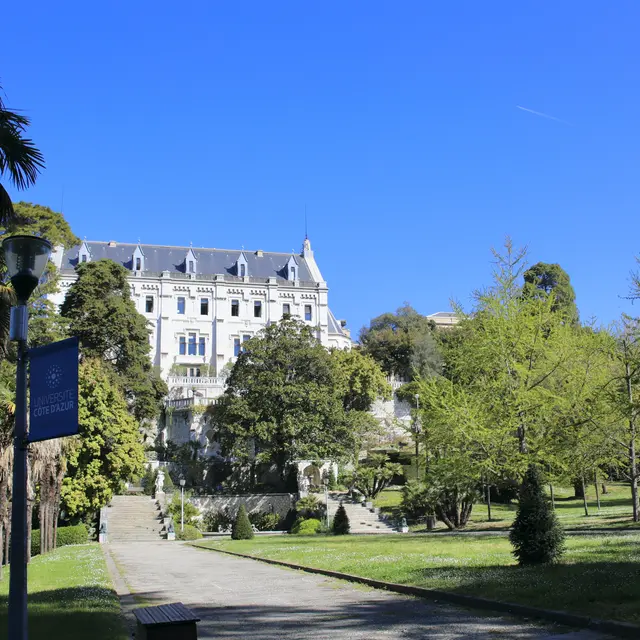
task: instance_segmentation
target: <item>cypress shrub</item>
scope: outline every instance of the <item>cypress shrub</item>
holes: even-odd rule
[[[242,504],[238,511],[232,530],[231,538],[235,540],[241,540],[252,539],[254,536],[253,530],[246,511],[244,504]]]
[[[335,535],[344,535],[350,533],[350,526],[349,519],[344,506],[341,502],[336,512],[335,516],[333,520],[332,530]]]
[[[544,493],[541,475],[536,465],[530,465],[525,475],[519,494],[519,503],[516,518],[509,537],[513,548],[513,554],[521,565],[541,564],[554,562],[560,558],[564,550],[564,533],[552,508]]]

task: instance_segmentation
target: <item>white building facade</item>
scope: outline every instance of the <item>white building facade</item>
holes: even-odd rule
[[[287,315],[307,323],[320,343],[328,348],[351,349],[350,332],[331,313],[328,302],[328,288],[316,263],[310,241],[305,239],[301,254],[287,254],[262,251],[230,250],[87,241],[69,250],[57,250],[52,257],[61,274],[59,293],[52,297],[53,303],[62,304],[67,291],[76,278],[75,268],[79,263],[109,259],[129,269],[132,297],[138,311],[148,320],[150,331],[151,358],[169,387],[168,408],[194,415],[176,416],[176,421],[184,425],[177,434],[167,433],[166,437],[180,441],[194,439],[195,406],[211,404],[223,393],[225,374],[242,349],[242,344],[270,323],[276,322]]]

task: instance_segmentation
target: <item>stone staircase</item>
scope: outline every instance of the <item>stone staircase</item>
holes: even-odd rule
[[[350,532],[354,534],[383,534],[398,533],[398,531],[390,524],[380,519],[378,515],[361,504],[357,504],[347,499],[346,494],[333,493],[329,493],[328,500],[328,511],[330,521],[334,516],[342,500],[350,523]]]
[[[109,542],[124,542],[157,541],[161,540],[162,523],[159,509],[153,499],[144,495],[119,495],[113,497],[111,504],[107,509],[107,530]]]

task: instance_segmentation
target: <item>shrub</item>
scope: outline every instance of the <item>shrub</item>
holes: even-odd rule
[[[168,471],[164,470],[164,476],[163,491],[168,494],[172,494],[175,490],[175,486]]]
[[[317,533],[322,525],[321,521],[315,518],[303,519],[305,518],[301,518],[296,521],[291,531],[292,534],[301,535],[313,535]]]
[[[280,518],[277,514],[269,512],[253,512],[248,515],[250,523],[256,527],[260,531],[272,531],[276,529],[280,521]]]
[[[335,535],[345,535],[350,533],[350,524],[349,519],[344,506],[341,502],[337,510],[333,521],[332,530]]]
[[[85,524],[80,524],[74,526],[58,527],[57,532],[57,547],[79,544],[86,544],[88,541],[88,532]],[[31,556],[39,555],[41,550],[40,543],[40,529],[33,529],[31,532]]]
[[[564,533],[543,491],[542,480],[539,470],[536,466],[530,465],[526,473],[520,490],[518,510],[510,536],[510,541],[514,548],[513,552],[520,565],[549,563],[558,560],[564,551]]]
[[[201,531],[196,527],[192,525],[184,524],[184,530],[181,529],[179,524],[176,528],[176,540],[195,540],[203,538]]]
[[[287,513],[285,517],[283,518],[279,524],[279,529],[290,532],[296,521],[297,515],[295,509],[290,508]]]
[[[181,494],[178,492],[174,492],[172,499],[168,506],[168,511],[175,523],[180,524],[181,522]],[[199,514],[199,510],[188,500],[189,494],[185,493],[184,498],[184,524],[195,525],[195,520]]]
[[[433,513],[433,507],[430,502],[431,497],[424,484],[409,480],[402,490],[401,512],[406,516],[408,520],[416,521],[430,513]]]
[[[211,509],[206,511],[203,515],[202,520],[202,526],[204,531],[213,532],[219,532],[233,525],[233,519],[229,513],[227,508],[222,511]]]
[[[309,495],[298,500],[296,504],[296,510],[299,517],[305,519],[322,519],[323,507],[321,503],[315,495]]]
[[[157,470],[152,469],[150,464],[146,469],[144,474],[141,479],[141,484],[143,491],[145,495],[153,496],[155,492],[155,483],[157,475]]]
[[[240,540],[251,539],[255,536],[244,505],[242,504],[239,509],[233,526],[231,537],[235,540]]]

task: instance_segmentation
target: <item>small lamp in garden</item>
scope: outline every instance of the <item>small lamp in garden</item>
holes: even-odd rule
[[[184,531],[184,491],[185,483],[186,483],[185,479],[182,475],[179,480],[179,482],[181,489],[181,531]]]
[[[28,358],[27,339],[28,315],[27,304],[46,268],[52,249],[51,244],[45,239],[33,236],[17,235],[5,239],[2,243],[8,275],[16,293],[17,304],[11,308],[10,339],[18,343],[17,356],[13,478],[10,551],[11,565],[8,608],[9,628],[9,637],[16,640],[24,640],[28,637],[27,628],[27,460],[28,453],[27,426],[27,362]]]
[[[415,445],[416,469],[416,479],[418,482],[420,478],[419,473],[419,436],[421,432],[421,427],[419,417],[419,394],[417,393],[415,394],[416,406],[416,417],[414,423]]]

